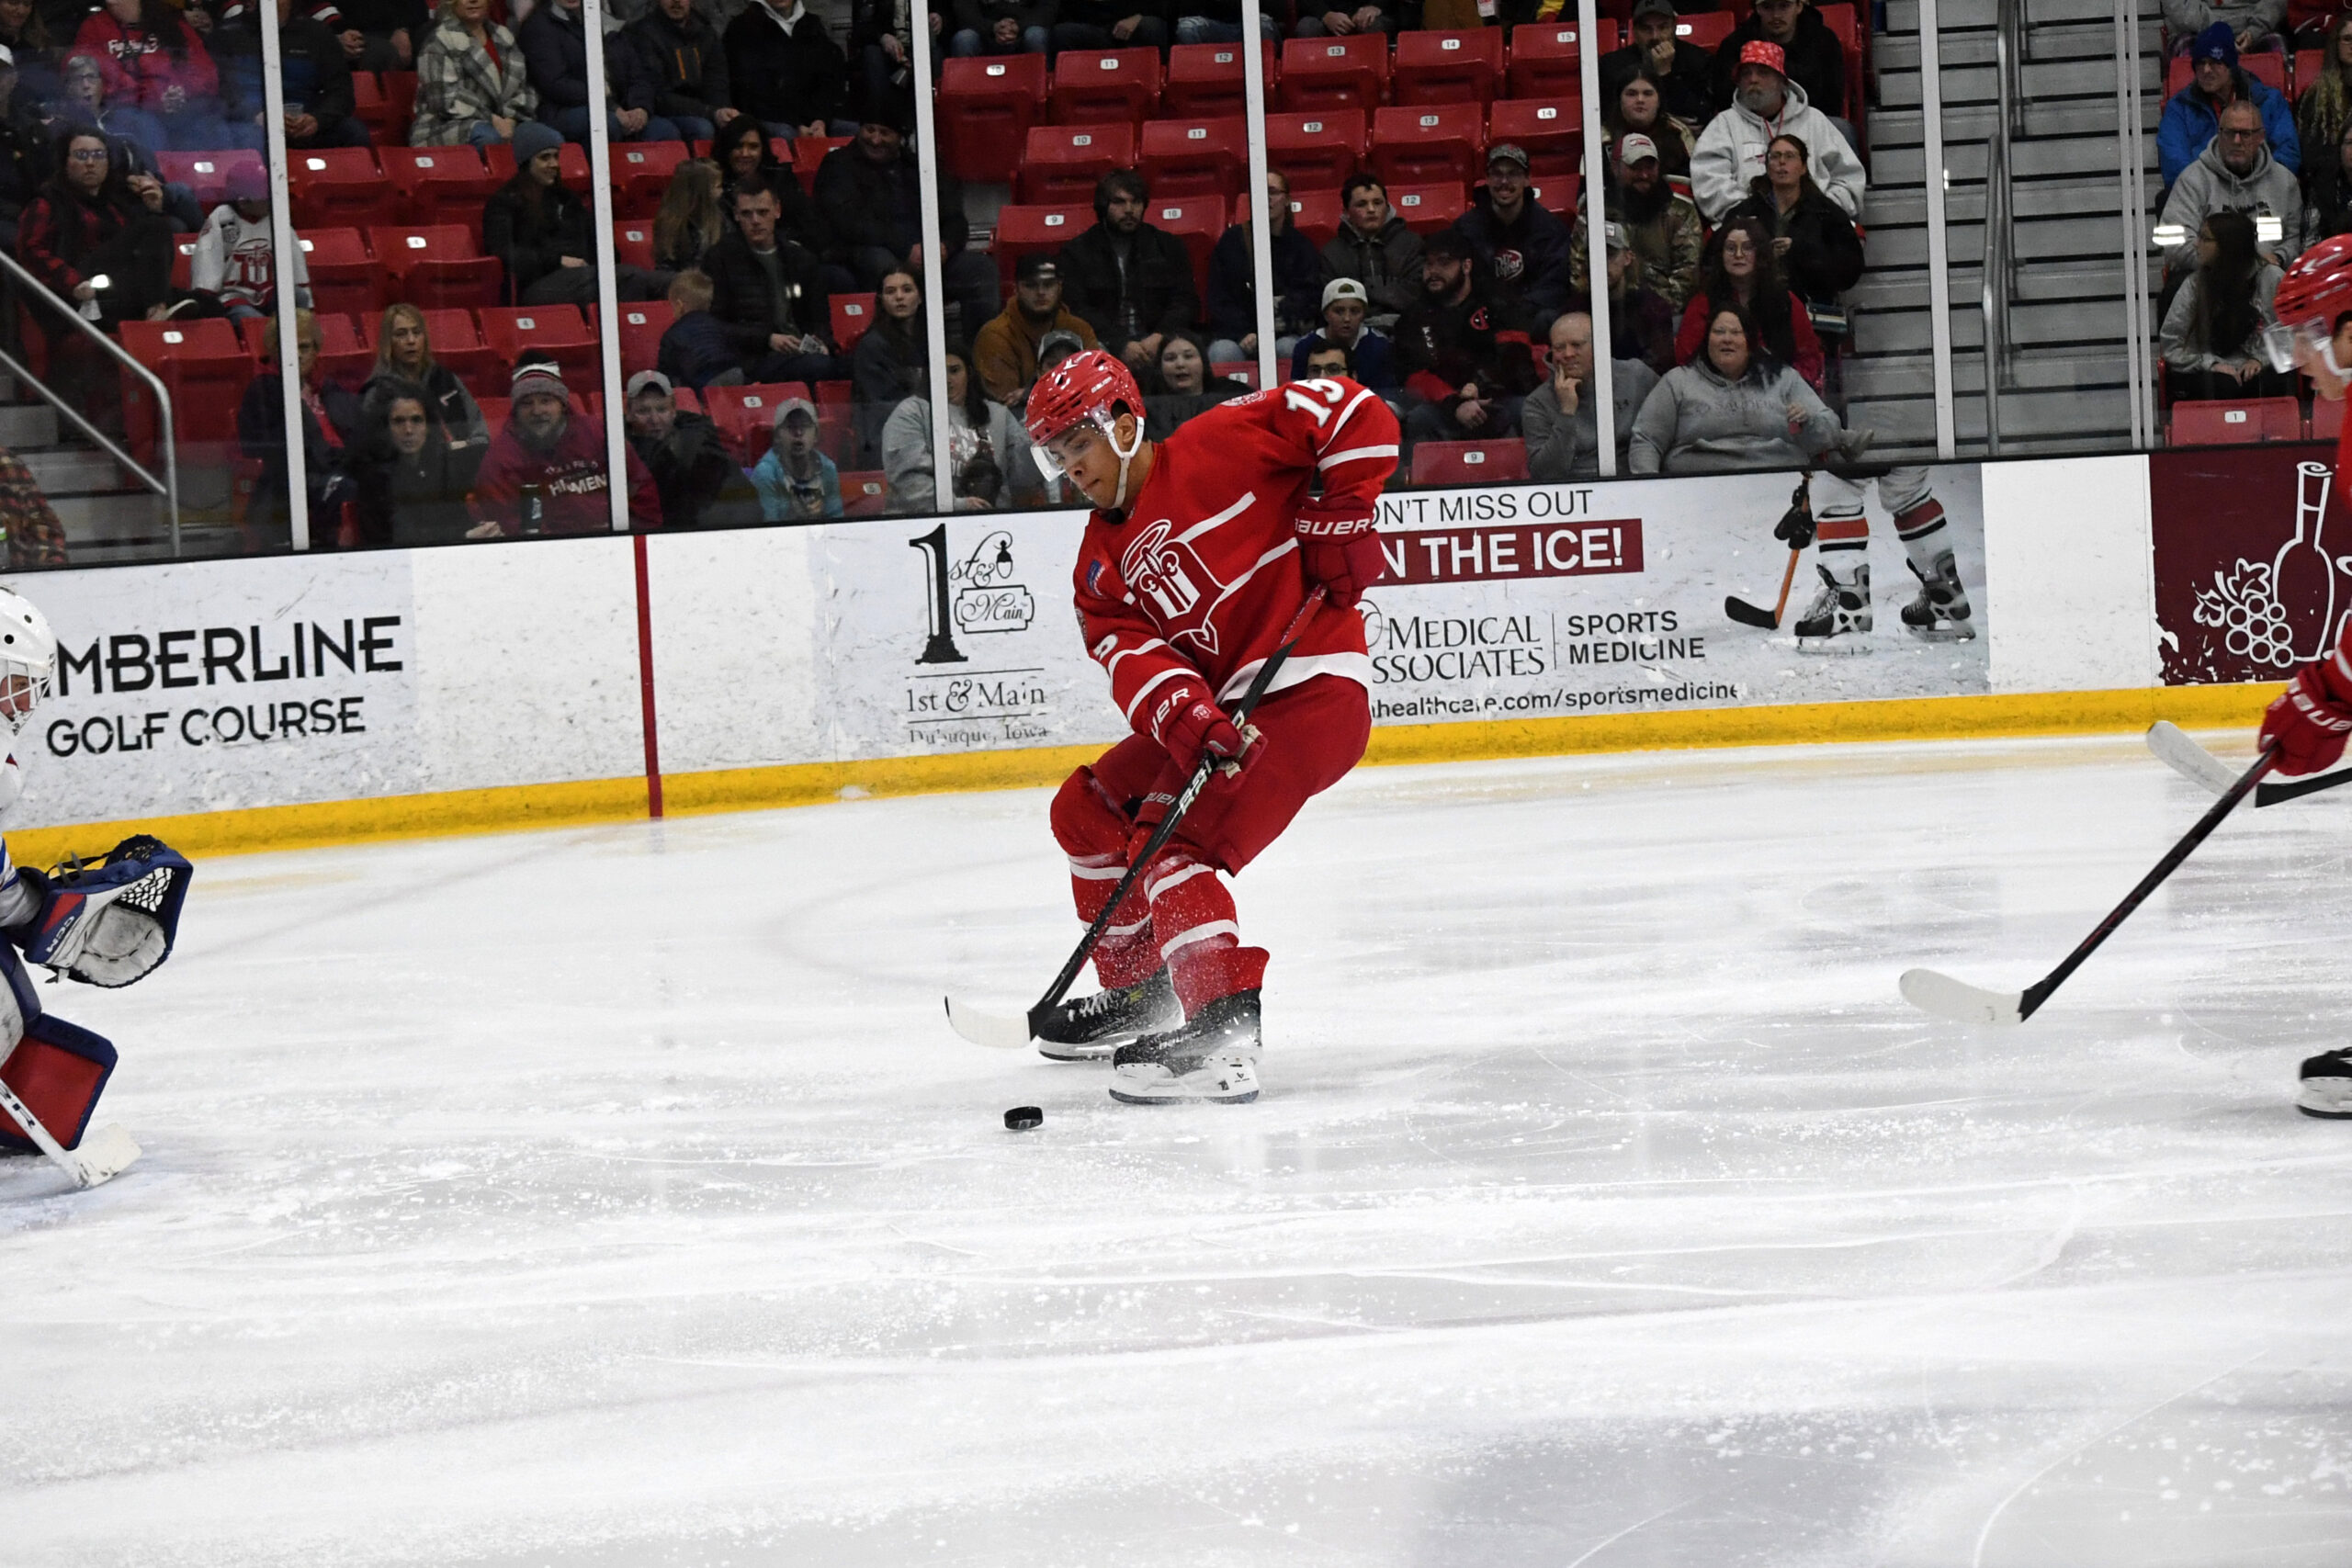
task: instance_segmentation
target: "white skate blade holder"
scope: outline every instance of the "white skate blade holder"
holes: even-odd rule
[[[1814,657],[1865,657],[1872,650],[1860,634],[1847,634],[1842,636],[1827,637],[1798,637],[1794,641],[1798,652]]]
[[[1031,1044],[1033,1036],[1026,1014],[980,1010],[950,996],[944,998],[947,1016],[955,1032],[973,1043],[1002,1049],[1023,1050]]]
[[[71,1175],[80,1189],[94,1187],[112,1179],[139,1158],[142,1150],[119,1125],[110,1124],[87,1132],[75,1149],[66,1150],[5,1083],[0,1083],[0,1111],[20,1127],[51,1162]]]

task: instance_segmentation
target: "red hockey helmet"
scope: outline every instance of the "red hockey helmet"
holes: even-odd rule
[[[1139,387],[1126,366],[1115,355],[1096,348],[1068,356],[1035,384],[1028,397],[1024,420],[1035,457],[1049,480],[1062,477],[1065,457],[1057,443],[1079,426],[1091,426],[1102,434],[1121,460],[1120,485],[1113,509],[1125,505],[1128,464],[1143,444],[1142,426],[1146,410]],[[1133,444],[1120,448],[1116,433],[1116,415],[1122,406],[1136,419]]]
[[[2296,367],[2299,349],[2319,353],[2331,342],[2336,319],[2352,310],[2352,235],[2340,235],[2323,242],[2300,255],[2286,272],[2277,289],[2273,309],[2276,322],[2263,331],[2263,346],[2274,367],[2283,372]]]

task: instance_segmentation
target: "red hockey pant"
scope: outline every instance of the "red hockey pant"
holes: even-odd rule
[[[1368,696],[1362,684],[1340,677],[1319,676],[1264,699],[1250,720],[1261,732],[1260,753],[1238,779],[1216,773],[1114,917],[1093,954],[1098,976],[1106,987],[1136,984],[1166,962],[1188,1016],[1216,998],[1260,986],[1268,953],[1239,942],[1237,910],[1217,873],[1238,874],[1276,839],[1308,800],[1342,778],[1363,756],[1370,728]],[[1052,828],[1070,863],[1077,913],[1086,922],[1099,915],[1148,829],[1159,822],[1188,779],[1151,737],[1134,734],[1067,780],[1051,807]]]

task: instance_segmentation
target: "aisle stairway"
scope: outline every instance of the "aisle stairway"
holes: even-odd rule
[[[121,468],[115,459],[68,428],[46,400],[0,375],[0,445],[25,462],[65,530],[71,565],[81,566],[168,558],[171,553],[167,513],[163,501]],[[229,554],[237,548],[236,531],[226,525],[223,471],[214,465],[196,465],[184,452],[182,477],[182,554],[187,556]],[[198,504],[205,492],[212,492],[211,505]]]
[[[2022,71],[2024,135],[2010,141],[2017,281],[2011,313],[2012,364],[2000,398],[2005,456],[2128,446],[2114,22],[2109,0],[2023,0],[2027,16]],[[1876,454],[1933,456],[1934,434],[1917,0],[1888,0],[1888,31],[1875,41],[1879,105],[1869,114],[1872,186],[1866,209],[1868,272],[1857,288],[1854,355],[1845,369],[1850,423],[1877,430]],[[1957,430],[1962,457],[1984,452],[1984,322],[1980,306],[1987,147],[1996,127],[1996,0],[1943,0],[1939,7],[1949,250]],[[2141,87],[2149,200],[2156,200],[2157,13],[2151,0],[2140,0]]]

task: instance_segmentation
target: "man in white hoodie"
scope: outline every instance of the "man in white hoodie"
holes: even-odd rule
[[[1750,195],[1750,180],[1764,173],[1766,153],[1772,137],[1787,133],[1804,143],[1811,176],[1849,218],[1859,219],[1867,176],[1849,145],[1827,117],[1811,107],[1803,89],[1786,77],[1783,50],[1769,40],[1752,39],[1743,47],[1736,76],[1734,104],[1709,122],[1692,151],[1690,164],[1693,199],[1709,224],[1718,223],[1731,208]]]

